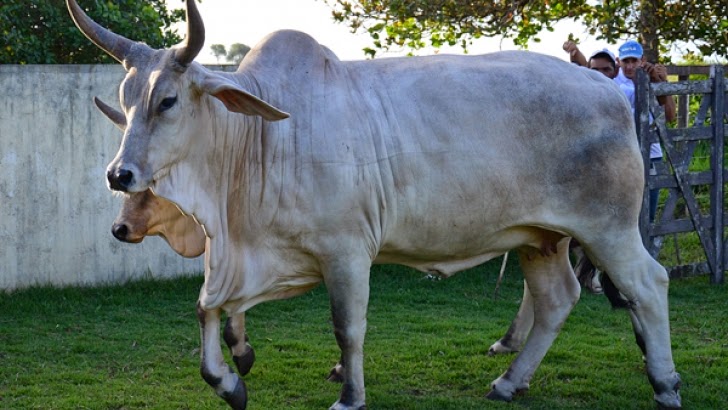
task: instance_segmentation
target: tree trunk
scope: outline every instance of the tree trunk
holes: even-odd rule
[[[641,30],[640,35],[640,43],[643,45],[644,51],[643,57],[649,62],[655,63],[659,62],[659,40],[657,32],[659,25],[659,21],[657,17],[657,10],[664,7],[664,0],[640,0],[640,24]]]

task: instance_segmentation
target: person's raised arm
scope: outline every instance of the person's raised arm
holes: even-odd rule
[[[575,42],[568,40],[563,44],[562,48],[569,54],[570,58],[570,62],[571,62],[583,67],[587,67],[588,63],[586,58],[582,52],[579,49]]]
[[[642,67],[650,77],[650,81],[654,83],[667,81],[667,70],[665,66],[661,64],[653,64],[645,62]],[[658,103],[664,107],[666,120],[667,122],[673,121],[676,117],[676,105],[673,96],[669,95],[666,95],[657,97]]]

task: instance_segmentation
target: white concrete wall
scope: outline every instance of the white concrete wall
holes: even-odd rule
[[[105,167],[116,154],[122,133],[93,105],[92,96],[98,96],[113,107],[119,107],[118,87],[125,74],[121,65],[0,65],[0,289],[10,290],[35,285],[92,285],[121,282],[143,276],[165,277],[202,271],[202,258],[186,259],[173,252],[160,237],[148,238],[138,245],[119,243],[110,233],[111,225],[120,207],[121,199],[110,192],[105,185]]]

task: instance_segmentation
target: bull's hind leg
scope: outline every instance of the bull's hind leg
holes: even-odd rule
[[[490,392],[487,397],[491,399],[510,401],[516,392],[528,389],[530,379],[551,345],[580,295],[580,287],[573,273],[568,257],[569,237],[558,241],[556,254],[546,255],[519,248],[520,263],[533,300],[534,312],[534,320],[531,332],[523,349],[518,355],[507,371],[492,383]]]
[[[487,353],[492,356],[498,354],[502,354],[516,352],[520,349],[528,336],[533,325],[534,317],[534,310],[533,299],[529,290],[527,282],[524,279],[524,289],[522,301],[518,312],[505,335],[491,346]]]
[[[636,341],[643,355],[644,360],[646,351],[642,334],[642,327],[634,313],[630,308],[630,304],[622,295],[611,280],[608,274],[604,273],[602,276],[602,282],[605,296],[608,298],[613,308],[618,309],[629,309],[630,318],[632,322]]]
[[[220,343],[220,321],[221,313],[220,309],[204,310],[198,301],[197,312],[201,333],[201,376],[215,391],[217,395],[224,399],[232,409],[239,410],[245,409],[247,404],[247,392],[243,380],[224,361]]]
[[[609,275],[614,284],[626,298],[633,316],[632,320],[639,343],[640,335],[644,345],[643,350],[646,357],[648,378],[653,387],[658,405],[664,408],[678,408],[682,405],[679,393],[680,381],[679,375],[675,370],[671,350],[668,303],[668,294],[669,278],[664,268],[652,258],[642,244],[639,232],[633,231],[617,235],[608,236],[616,239],[608,243],[590,244],[589,248],[595,259]]]
[[[249,343],[249,339],[245,329],[245,313],[230,314],[227,319],[223,334],[224,341],[229,348],[234,362],[241,377],[248,374],[254,363],[255,359],[255,351]]]

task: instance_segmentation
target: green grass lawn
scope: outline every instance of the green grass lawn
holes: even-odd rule
[[[511,263],[496,300],[493,295],[500,259],[442,281],[428,280],[419,272],[395,266],[378,266],[373,269],[365,359],[368,404],[370,409],[654,409],[650,387],[626,312],[611,310],[604,296],[583,293],[560,335],[535,374],[529,392],[509,404],[489,402],[484,398],[490,382],[506,370],[514,356],[487,357],[487,348],[505,332],[520,304],[523,284],[516,263]],[[81,289],[36,288],[0,296],[0,409],[225,409],[225,405],[199,377],[199,332],[195,315],[195,304],[202,277],[162,281],[147,280],[121,286]],[[258,360],[246,380],[249,391],[249,409],[324,409],[337,399],[340,386],[324,380],[339,355],[332,331],[326,289],[322,286],[301,297],[258,305],[247,313],[248,332]],[[709,286],[707,276],[674,281],[670,289],[672,340],[676,365],[683,378],[682,396],[685,409],[722,409],[728,398],[728,294],[724,286]]]

